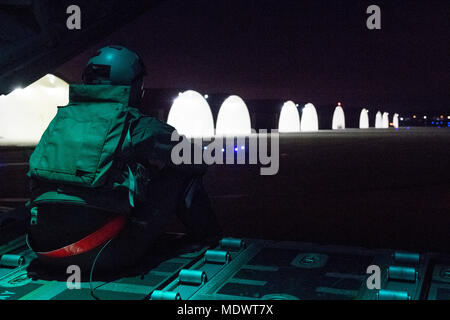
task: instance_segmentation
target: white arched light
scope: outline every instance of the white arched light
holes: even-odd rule
[[[332,125],[332,129],[335,130],[341,129],[345,129],[345,117],[343,109],[339,104],[335,109],[333,114]]]
[[[318,131],[319,129],[318,120],[318,116],[315,108],[313,104],[311,103],[307,103],[309,104],[306,104],[302,111],[301,122],[301,131]]]
[[[250,116],[246,105],[244,101],[238,96],[232,95],[226,99],[220,107],[217,119],[216,128],[216,134],[226,136],[224,135],[232,136],[251,135],[251,125]]]
[[[360,116],[359,124],[359,128],[361,129],[365,129],[369,128],[369,121],[368,110],[364,108],[365,109],[362,109]]]
[[[26,141],[34,143],[39,141],[43,133],[56,114],[58,106],[63,106],[68,104],[69,98],[69,85],[58,77],[48,74],[25,88],[18,88],[6,96],[0,96],[0,138],[11,140],[15,140]]]
[[[280,133],[300,132],[300,119],[298,111],[296,105],[291,101],[287,101],[283,106],[281,110],[278,129]]]
[[[385,128],[389,128],[389,113],[385,112],[384,112],[382,116],[382,127]]]
[[[212,113],[209,104],[201,94],[191,89],[180,94],[173,103],[169,112],[167,123],[174,127],[178,132],[180,134],[184,135],[189,138],[202,137],[210,137],[214,136],[214,123]]]
[[[397,129],[398,127],[399,129],[399,116],[396,112],[393,117],[393,127]]]
[[[378,111],[376,115],[375,124],[375,128],[379,129],[383,128],[383,119],[382,115],[380,111]]]

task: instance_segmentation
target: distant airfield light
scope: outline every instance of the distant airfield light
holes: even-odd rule
[[[16,89],[7,95],[2,97],[0,103],[0,136],[9,139],[15,139],[33,142],[39,141],[43,133],[57,112],[58,106],[66,106],[69,100],[69,85],[65,82],[57,77],[53,76],[54,85],[51,84],[51,77],[46,75],[28,86],[24,88],[18,86]]]
[[[413,119],[416,119],[418,117],[415,115],[413,115]]]
[[[208,93],[207,95],[206,93],[204,96],[205,99],[208,99],[209,97]]]
[[[404,118],[402,117],[400,117],[400,121],[404,121]]]
[[[364,108],[364,110],[363,108],[360,115],[359,128],[362,129],[368,129],[369,127],[369,119],[368,110]]]
[[[335,109],[333,114],[332,123],[332,129],[334,130],[345,129],[345,117],[343,109],[340,103],[338,103],[338,105]]]
[[[245,150],[245,146],[241,146],[241,150]]]
[[[167,123],[173,126],[177,130],[179,134],[182,134],[189,138],[196,137],[210,137],[214,136],[214,123],[212,114],[208,103],[200,93],[192,90],[187,90],[179,95],[174,101],[169,112]]]
[[[23,92],[23,88],[21,87],[16,87],[11,93],[11,94],[15,94]]]
[[[303,109],[302,113],[300,127],[302,132],[303,131],[318,131],[319,129],[318,121],[318,117],[316,109],[312,103],[307,103]]]
[[[298,110],[295,105],[292,101],[287,101],[283,106],[281,110],[279,120],[278,129],[280,133],[291,133],[300,132],[300,119],[299,115]]]
[[[393,117],[393,120],[391,125],[396,129],[400,128],[399,127],[399,116],[396,112]]]
[[[447,116],[447,119],[450,120],[450,116]]]
[[[225,100],[221,106],[217,117],[216,130],[216,135],[230,136],[251,135],[251,122],[249,112],[245,103],[239,96],[233,95]]]
[[[440,119],[444,119],[444,116],[442,115],[441,114]]]
[[[375,127],[376,129],[380,129],[383,128],[382,122],[383,124],[382,114],[379,110],[376,115],[375,123]]]
[[[385,112],[384,112],[382,116],[382,128],[389,128],[389,113]]]
[[[427,116],[424,116],[423,119],[427,119]]]

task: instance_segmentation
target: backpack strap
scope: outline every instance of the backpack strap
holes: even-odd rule
[[[112,219],[100,228],[92,233],[86,236],[80,240],[68,245],[58,249],[46,252],[38,252],[32,249],[32,248],[27,235],[27,243],[30,248],[40,257],[53,258],[64,258],[81,254],[91,250],[103,244],[117,236],[124,228],[126,225],[127,220],[125,215],[118,215]]]
[[[130,161],[133,161],[132,157],[130,157],[128,152],[125,152],[125,159],[123,160],[126,160],[129,177],[129,200],[130,206],[134,208],[135,207],[134,200],[134,196],[136,192],[136,179],[129,165]],[[125,142],[127,142],[122,145],[122,151],[124,145],[128,145],[130,146],[132,145],[132,141],[130,132],[131,126],[131,121],[129,121],[128,127],[125,139]]]

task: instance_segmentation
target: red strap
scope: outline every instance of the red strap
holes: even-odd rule
[[[106,242],[116,236],[123,228],[125,226],[126,218],[124,215],[119,215],[110,221],[101,228],[78,241],[62,248],[47,252],[37,252],[37,254],[43,256],[51,258],[62,258],[81,254],[90,250]]]

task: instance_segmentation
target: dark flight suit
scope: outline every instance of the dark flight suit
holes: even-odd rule
[[[222,232],[212,210],[210,202],[202,183],[202,178],[207,168],[203,165],[174,165],[171,160],[171,150],[178,141],[170,141],[174,128],[149,116],[144,116],[136,108],[128,108],[133,117],[129,130],[133,148],[133,155],[137,162],[145,166],[150,173],[147,194],[144,201],[136,201],[133,209],[127,216],[127,223],[124,229],[98,254],[103,244],[85,253],[57,259],[40,258],[44,264],[61,266],[78,265],[84,270],[90,270],[94,259],[99,255],[94,270],[116,271],[137,264],[144,254],[152,254],[148,250],[155,239],[166,231],[165,227],[171,218],[176,214],[186,227],[188,235],[195,239],[217,236]],[[35,252],[47,252],[71,244],[94,232],[105,224],[111,217],[110,208],[119,207],[114,196],[108,199],[108,209],[104,210],[88,205],[72,205],[49,201],[40,204],[37,222],[30,226],[30,244]],[[100,86],[71,86],[71,100],[77,101],[77,91],[81,91],[83,104],[92,94],[91,104],[112,101],[111,95],[103,100],[101,91],[109,88]],[[43,182],[32,178],[32,199],[41,193]],[[61,195],[65,193],[65,186],[62,186]]]

